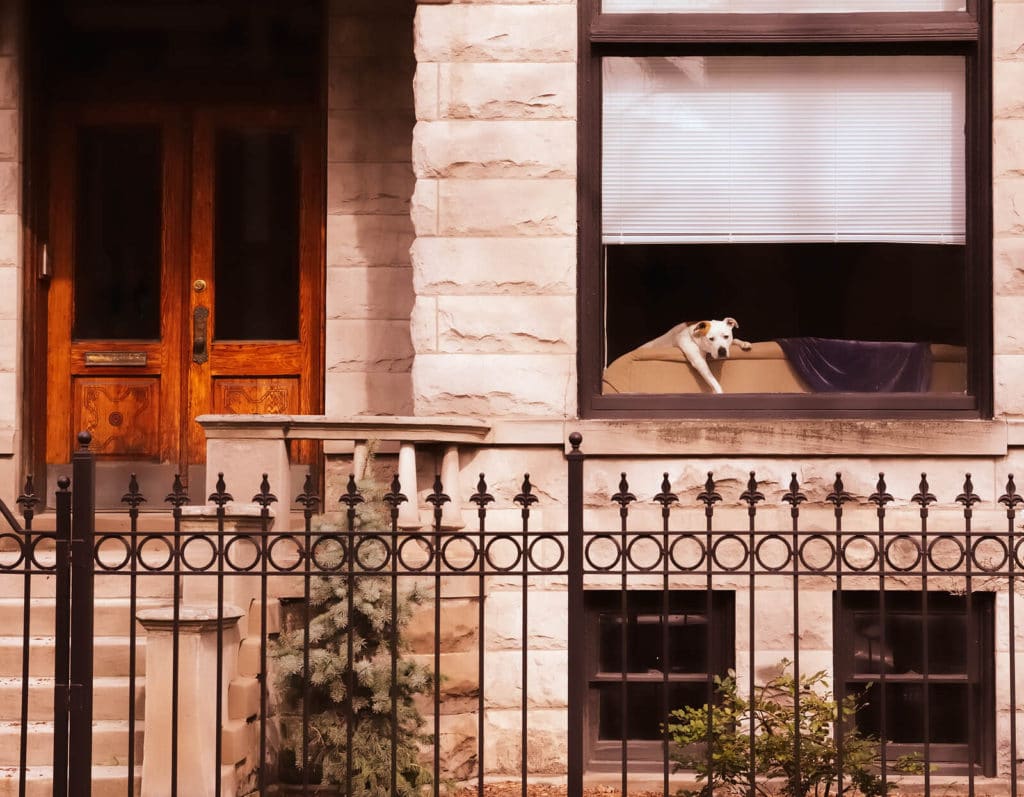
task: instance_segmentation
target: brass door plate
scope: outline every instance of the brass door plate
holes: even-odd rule
[[[126,351],[98,351],[94,352],[86,352],[84,356],[85,366],[116,366],[145,367],[148,363],[148,356],[146,352]]]

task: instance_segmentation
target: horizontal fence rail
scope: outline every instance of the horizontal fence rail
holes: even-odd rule
[[[104,793],[231,794],[468,795],[620,793],[761,795],[1018,793],[1020,772],[1017,741],[1020,572],[1024,565],[1024,537],[1016,528],[1022,497],[1010,475],[998,499],[1006,525],[974,529],[979,498],[969,474],[941,501],[923,473],[909,502],[918,520],[887,529],[897,505],[882,473],[867,500],[855,500],[839,474],[813,510],[795,475],[772,507],[755,472],[730,496],[710,472],[689,507],[680,500],[669,472],[640,499],[625,472],[610,495],[587,495],[581,437],[570,436],[564,505],[543,507],[528,473],[508,506],[495,499],[482,473],[471,495],[450,497],[438,476],[424,500],[432,521],[421,530],[399,529],[399,507],[410,500],[396,476],[385,486],[349,482],[326,508],[309,475],[299,496],[301,529],[277,528],[287,514],[266,477],[251,496],[259,515],[239,520],[223,473],[206,502],[212,509],[204,523],[187,514],[190,497],[178,478],[158,502],[169,506],[166,529],[140,531],[140,511],[151,501],[133,475],[124,494],[127,530],[94,528],[95,467],[87,436],[56,496],[56,532],[32,530],[36,498],[30,478],[18,500],[23,522],[0,503],[9,531],[0,535],[0,586],[21,604],[20,629],[3,629],[16,655],[17,698],[7,722],[18,740],[18,756],[2,763],[17,794],[84,795],[105,776]],[[477,517],[471,528],[444,528],[441,509],[454,500]],[[53,662],[33,652],[32,639],[53,629]],[[28,730],[43,718],[53,726],[43,752]],[[116,715],[126,732],[112,743],[105,729]]]

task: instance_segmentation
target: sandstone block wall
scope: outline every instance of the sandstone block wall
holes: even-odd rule
[[[413,283],[409,252],[414,233],[409,211],[414,182],[411,160],[414,61],[412,44],[413,0],[394,0],[339,2],[330,5],[328,76],[326,261],[327,269],[326,325],[326,412],[331,415],[412,413],[411,369],[413,356],[409,319],[413,301]]]
[[[421,415],[437,414],[572,416],[575,411],[575,206],[576,4],[554,0],[540,3],[488,2],[419,6],[416,15],[415,129],[412,155],[417,184],[413,198],[415,297],[412,318],[414,411]]]

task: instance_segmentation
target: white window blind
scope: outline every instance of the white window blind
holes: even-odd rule
[[[602,232],[605,243],[631,243],[851,241],[961,243],[965,240],[964,60],[955,56],[739,57],[604,58],[603,100]]]
[[[913,12],[966,11],[965,0],[602,0],[603,13],[670,13],[679,12],[702,13],[824,13],[855,12]]]

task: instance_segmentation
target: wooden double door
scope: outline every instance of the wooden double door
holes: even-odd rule
[[[314,113],[249,107],[209,109],[156,107],[98,108],[59,108],[52,129],[50,186],[46,462],[68,463],[77,432],[89,430],[96,453],[111,460],[168,464],[183,472],[205,460],[205,438],[194,418],[205,413],[304,413],[320,411],[323,295],[323,216],[321,148],[318,120]]]

